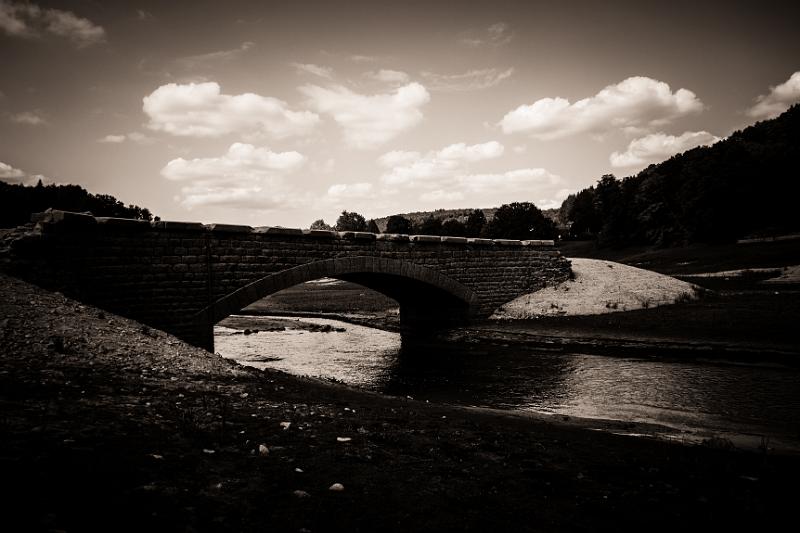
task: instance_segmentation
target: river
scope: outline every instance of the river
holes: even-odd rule
[[[713,437],[726,439],[738,447],[753,448],[765,445],[771,448],[800,451],[800,372],[797,368],[667,361],[657,359],[543,352],[517,345],[505,346],[485,342],[448,344],[420,349],[416,352],[402,351],[399,334],[327,319],[301,317],[300,323],[332,326],[344,331],[325,332],[290,329],[244,335],[238,330],[220,326],[215,327],[215,351],[244,365],[282,370],[290,373],[336,380],[352,386],[391,395],[411,397],[432,402],[525,411],[579,420],[597,429],[693,442]]]

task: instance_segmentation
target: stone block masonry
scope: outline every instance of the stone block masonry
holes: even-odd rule
[[[16,276],[174,334],[198,346],[213,350],[213,324],[259,299],[293,285],[327,276],[351,281],[382,292],[400,303],[403,335],[415,335],[489,316],[497,307],[521,295],[569,278],[570,266],[549,241],[494,240],[414,235],[378,235],[361,232],[302,231],[298,229],[164,221],[154,222],[99,217],[60,211],[51,211],[39,216],[34,230],[13,241],[4,261],[4,268]]]

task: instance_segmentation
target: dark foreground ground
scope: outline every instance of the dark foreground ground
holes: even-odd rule
[[[588,431],[561,420],[428,404],[353,391],[338,385],[238,367],[165,334],[0,275],[0,455],[2,522],[4,531],[432,531],[763,530],[794,522],[800,457],[775,455],[767,447],[757,454],[728,449],[726,441],[690,446]],[[328,490],[336,482],[345,490]],[[258,453],[262,443],[269,453]]]

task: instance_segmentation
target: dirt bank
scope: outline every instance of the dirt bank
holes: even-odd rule
[[[800,457],[726,450],[724,441],[693,447],[587,431],[534,417],[427,404],[352,391],[342,386],[238,367],[165,334],[0,275],[0,464],[3,474],[4,524],[17,523],[9,530],[120,531],[299,531],[586,530],[765,529],[792,515]],[[342,491],[328,490],[338,482]]]

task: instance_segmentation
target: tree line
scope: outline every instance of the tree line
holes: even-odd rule
[[[443,219],[432,214],[416,222],[400,215],[392,215],[387,219],[385,229],[381,231],[374,219],[367,220],[360,213],[343,211],[334,225],[328,225],[322,218],[312,223],[309,228],[342,231],[366,231],[375,233],[402,234],[518,239],[522,240],[533,239],[551,239],[556,237],[557,231],[553,221],[544,215],[532,202],[516,202],[509,204],[505,204],[496,209],[491,220],[487,220],[483,210],[477,209],[473,210],[463,219],[454,217]]]
[[[731,242],[747,236],[772,235],[800,230],[800,217],[797,213],[800,188],[800,105],[795,105],[775,119],[760,122],[708,147],[699,147],[675,156],[659,164],[651,165],[637,174],[620,180],[612,175],[603,175],[596,184],[568,197],[560,208],[559,217],[566,221],[567,237],[575,239],[595,239],[600,246],[619,247],[634,245],[674,246],[698,242],[705,243]]]
[[[132,204],[126,205],[112,196],[103,194],[95,195],[76,185],[43,185],[40,179],[36,186],[27,186],[20,184],[11,184],[0,181],[0,226],[5,228],[18,226],[29,222],[32,213],[44,211],[49,208],[78,212],[89,212],[96,216],[130,218],[152,221],[153,216],[149,210]]]

